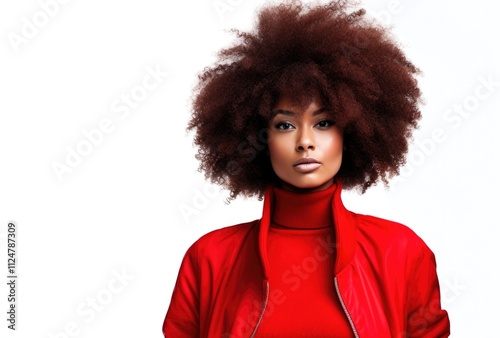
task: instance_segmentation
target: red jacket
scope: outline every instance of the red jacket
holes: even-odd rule
[[[447,312],[441,308],[439,287],[434,256],[432,252],[414,232],[402,224],[371,216],[357,214],[346,210],[341,200],[342,183],[338,182],[332,201],[336,239],[336,243],[325,243],[325,249],[337,249],[333,283],[355,336],[363,338],[448,337],[450,328]],[[216,230],[204,235],[189,248],[183,259],[168,311],[163,324],[163,332],[166,338],[199,337],[249,338],[254,335],[264,314],[264,310],[278,304],[279,296],[269,292],[268,263],[265,249],[273,204],[273,194],[270,186],[264,196],[263,214],[261,219]]]

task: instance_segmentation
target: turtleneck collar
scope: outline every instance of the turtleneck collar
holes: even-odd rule
[[[356,241],[357,221],[356,214],[346,209],[343,204],[341,198],[342,182],[336,178],[334,182],[336,185],[331,202],[331,206],[336,245],[336,253],[334,273],[336,275],[342,271],[353,259],[356,248]],[[271,185],[268,185],[265,190],[262,217],[259,222],[258,245],[258,250],[263,268],[263,287],[269,279],[269,264],[267,254],[267,244],[268,232],[271,225],[271,218],[276,198],[273,189],[275,188]]]
[[[316,229],[329,227],[333,225],[332,208],[332,198],[337,187],[334,182],[330,187],[319,191],[304,193],[296,192],[285,190],[276,186],[272,187],[275,198],[275,203],[272,214],[272,227],[302,229]]]

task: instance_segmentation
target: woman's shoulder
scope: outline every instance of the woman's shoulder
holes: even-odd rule
[[[360,237],[387,247],[392,246],[390,247],[398,246],[402,248],[410,249],[412,248],[417,251],[425,250],[429,250],[425,242],[416,232],[406,225],[398,222],[375,216],[369,215],[357,214],[358,224],[358,232]]]
[[[196,251],[198,255],[209,255],[218,252],[223,252],[232,247],[236,247],[253,231],[251,230],[258,228],[259,220],[255,220],[246,222],[224,227],[210,231],[197,239],[188,250],[188,252]]]

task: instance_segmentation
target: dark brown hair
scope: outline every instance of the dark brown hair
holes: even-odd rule
[[[230,190],[230,200],[238,195],[262,197],[266,186],[279,180],[273,171],[267,151],[266,132],[273,108],[279,97],[285,95],[292,97],[300,104],[306,104],[318,95],[334,114],[335,123],[343,130],[345,147],[341,167],[337,175],[345,188],[359,187],[363,193],[380,179],[387,185],[389,177],[399,174],[399,167],[404,163],[410,137],[421,116],[418,105],[421,94],[415,78],[419,71],[406,57],[387,29],[366,18],[364,9],[348,11],[356,5],[347,0],[333,1],[324,5],[309,6],[293,0],[282,4],[265,7],[259,12],[257,26],[253,32],[233,31],[238,35],[234,45],[219,52],[217,63],[202,72],[194,92],[193,113],[187,129],[196,131],[194,142],[198,149],[196,157],[200,162],[199,171],[204,171],[207,179]]]

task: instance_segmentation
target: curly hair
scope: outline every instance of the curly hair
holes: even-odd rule
[[[232,31],[238,35],[234,45],[219,51],[216,64],[201,71],[193,96],[193,113],[186,130],[196,130],[194,143],[198,148],[197,159],[201,162],[198,171],[204,171],[206,178],[230,191],[229,201],[240,194],[248,197],[257,195],[260,200],[267,185],[279,180],[272,168],[267,150],[267,127],[273,113],[273,107],[282,95],[294,98],[294,102],[304,106],[319,94],[323,102],[333,112],[336,125],[342,129],[344,137],[344,150],[341,168],[336,175],[347,189],[358,187],[363,193],[380,179],[388,186],[388,179],[398,174],[400,166],[404,164],[409,140],[421,117],[419,106],[421,93],[418,87],[416,77],[420,72],[406,57],[387,29],[366,18],[364,9],[355,9],[356,4],[348,0],[333,1],[327,4],[311,6],[292,0],[281,4],[264,7],[259,11],[256,29],[251,32]]]

